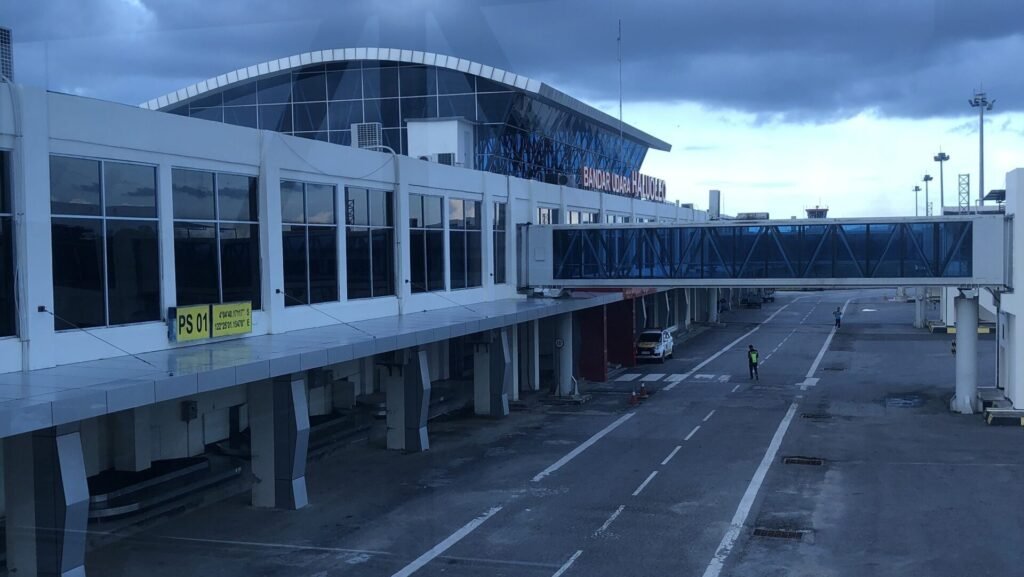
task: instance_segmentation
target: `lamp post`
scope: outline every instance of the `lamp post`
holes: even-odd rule
[[[985,188],[984,185],[984,114],[985,110],[992,111],[996,99],[989,101],[985,92],[979,89],[969,101],[970,107],[979,109],[979,206],[984,205]]]
[[[950,159],[949,155],[941,151],[932,159],[940,164],[940,216],[944,214],[944,174],[943,170],[944,166],[944,162]]]
[[[915,216],[919,216],[919,193],[921,189],[920,186],[915,185],[913,189],[915,193]]]
[[[930,203],[929,190],[929,182],[934,179],[928,174],[924,174],[923,181],[925,185],[925,211],[927,217],[931,215]]]

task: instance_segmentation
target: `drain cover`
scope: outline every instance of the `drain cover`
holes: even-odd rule
[[[825,413],[802,413],[801,418],[807,419],[818,420],[822,420],[831,419],[832,415]]]
[[[788,465],[803,465],[820,466],[824,464],[824,459],[820,458],[799,456],[792,456],[788,457],[783,457],[782,463]]]
[[[762,528],[755,528],[752,534],[756,537],[762,537],[795,540],[802,540],[807,531],[786,529],[775,529],[760,527]]]

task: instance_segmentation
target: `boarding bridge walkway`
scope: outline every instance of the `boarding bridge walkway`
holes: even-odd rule
[[[554,225],[522,225],[519,229],[519,284],[522,289],[602,287],[718,287],[839,288],[848,287],[935,286],[1008,290],[1011,276],[1012,219],[1003,215],[965,215],[944,217],[849,219],[798,219],[778,221],[717,221],[681,224]]]

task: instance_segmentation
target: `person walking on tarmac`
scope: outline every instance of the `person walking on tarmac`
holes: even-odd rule
[[[843,313],[841,307],[837,307],[833,314],[835,321],[835,328],[837,329],[841,328],[841,324]]]
[[[758,368],[759,360],[759,352],[753,345],[749,345],[747,353],[748,361],[748,366],[751,380],[759,380]]]

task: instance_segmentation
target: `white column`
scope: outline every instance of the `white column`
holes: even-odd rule
[[[540,325],[538,319],[525,323],[521,332],[523,348],[520,352],[521,368],[521,379],[525,389],[532,391],[538,391],[540,386]]]
[[[915,313],[914,328],[920,329],[925,327],[925,311],[926,293],[923,288],[916,288],[915,307]]]
[[[392,450],[423,451],[430,449],[427,433],[427,424],[431,385],[427,355],[427,351],[423,349],[413,349],[405,351],[403,362],[389,366],[386,374],[382,375],[383,385],[386,391],[387,422],[387,448]]]
[[[487,342],[474,344],[474,411],[477,416],[503,417],[508,415],[508,396],[505,391],[512,381],[511,376],[511,359],[509,343],[509,330],[501,329],[488,336]]]
[[[113,448],[114,466],[115,470],[136,472],[148,469],[151,465],[152,456],[151,433],[151,406],[144,406],[113,414],[111,421],[113,433]]]
[[[572,313],[565,313],[558,316],[556,332],[555,354],[558,362],[558,396],[570,396],[573,392],[573,332]]]
[[[283,290],[283,252],[280,183],[280,170],[278,164],[271,160],[278,157],[277,150],[281,137],[274,132],[265,132],[261,142],[261,162],[259,175],[260,229],[261,258],[260,260],[262,301],[270,332],[274,333],[289,330],[284,321],[285,297]],[[279,288],[282,292],[276,293]]]
[[[520,348],[519,333],[519,325],[515,324],[509,327],[510,335],[509,343],[510,347],[512,375],[508,385],[505,391],[510,401],[519,401],[520,379],[520,359],[519,352]]]
[[[708,323],[719,323],[719,314],[718,310],[719,304],[719,289],[715,288],[709,288],[711,289],[706,289],[708,310]]]
[[[974,412],[976,404],[978,375],[977,366],[978,319],[979,311],[978,300],[976,296],[969,297],[957,297],[956,302],[956,390],[952,410],[964,414],[970,414]]]
[[[305,472],[310,427],[304,373],[298,373],[250,383],[248,389],[249,422],[251,434],[252,472],[258,480],[252,490],[252,504],[257,507],[267,507],[285,509],[300,509],[308,504],[305,479]]]

